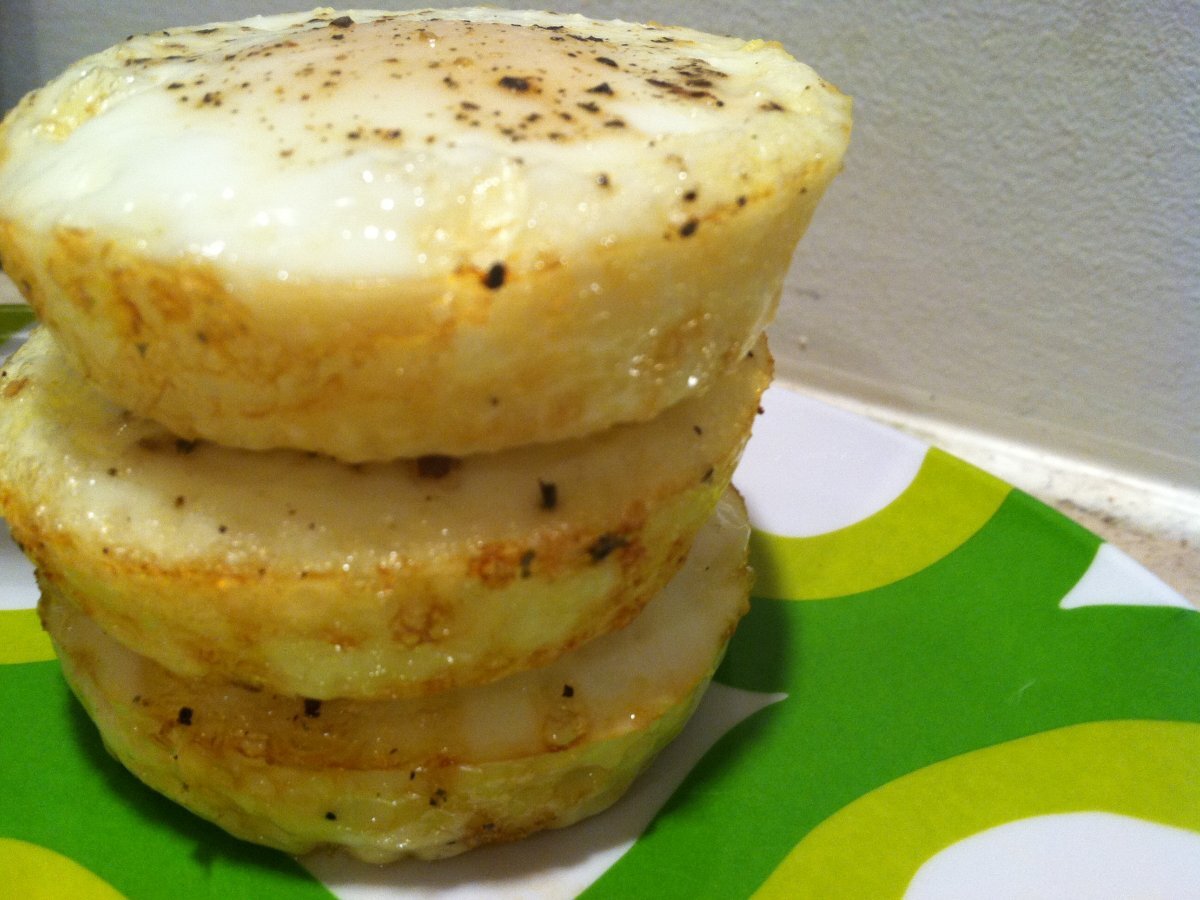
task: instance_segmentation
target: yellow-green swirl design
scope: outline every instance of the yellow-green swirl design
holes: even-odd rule
[[[756,573],[755,594],[763,598],[805,600],[845,596],[884,586],[921,571],[959,547],[987,523],[1011,489],[1006,483],[934,447],[928,452],[912,484],[889,505],[860,522],[829,533],[801,538],[755,531],[751,546],[751,563]]]
[[[755,900],[847,900],[900,898],[919,868],[936,853],[960,839],[992,827],[1026,817],[1081,810],[1104,810],[1200,832],[1200,724],[1179,722],[1113,721],[1069,726],[964,754],[903,776],[853,802],[815,828],[794,849],[754,895]]]

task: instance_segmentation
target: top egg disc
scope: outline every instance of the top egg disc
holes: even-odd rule
[[[850,130],[850,100],[776,44],[550,13],[457,8],[403,12],[321,10],[139,35],[80,62],[20,103],[0,125],[0,255],[3,265],[80,368],[112,399],[184,436],[249,448],[293,447],[356,461],[428,454],[464,454],[588,434],[620,422],[643,420],[699,390],[746,354],[773,313],[790,256],[827,184],[840,169]]]

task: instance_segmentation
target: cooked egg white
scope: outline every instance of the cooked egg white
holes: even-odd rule
[[[587,434],[621,421],[643,420],[708,386],[748,350],[772,314],[790,255],[828,182],[840,168],[849,130],[849,100],[776,45],[674,29],[543,13],[462,9],[405,13],[319,10],[138,36],[81,62],[21,103],[0,128],[0,259],[81,368],[115,400],[183,435],[253,448],[296,447],[356,460],[477,451]]]
[[[223,276],[250,288],[261,278],[410,278],[472,266],[485,274],[495,262],[571,245],[584,249],[637,228],[644,236],[669,226],[678,229],[715,206],[730,205],[752,188],[769,188],[797,151],[818,156],[840,140],[845,124],[840,96],[808,68],[790,61],[780,47],[670,28],[590,21],[581,17],[493,10],[426,11],[415,13],[318,11],[139,36],[79,64],[53,85],[27,99],[5,130],[6,159],[0,207],[32,228],[80,227],[135,240],[148,257],[168,261],[185,254],[220,262]],[[628,217],[646,215],[653,206],[653,231]],[[795,135],[800,118],[812,119],[803,138]],[[709,171],[718,156],[733,172]]]
[[[408,696],[492,680],[519,669],[545,664],[576,645],[627,623],[680,566],[693,537],[731,478],[771,369],[765,341],[703,396],[676,405],[649,423],[616,427],[596,436],[464,458],[438,457],[356,465],[297,451],[250,451],[185,441],[109,402],[67,365],[49,333],[40,328],[0,372],[0,509],[43,580],[130,648],[190,677],[215,676],[310,698]]]

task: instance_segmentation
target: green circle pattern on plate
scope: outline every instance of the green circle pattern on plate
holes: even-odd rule
[[[56,898],[80,898],[84,900],[121,900],[122,895],[94,874],[74,861],[47,848],[14,839],[0,838],[0,872],[4,873],[6,896],[23,900],[52,900]]]
[[[755,894],[755,900],[787,900],[800,896],[834,900],[901,896],[923,863],[959,839],[1017,819],[1066,811],[1100,809],[1200,832],[1200,724],[1152,721],[1105,721],[1068,726],[960,755],[901,777],[851,803],[819,825],[802,840]],[[929,797],[943,798],[941,803],[929,804]]]
[[[846,596],[890,584],[924,569],[962,545],[991,519],[1011,488],[1007,484],[934,447],[928,451],[912,484],[890,504],[862,521],[826,534],[804,537],[793,537],[756,531],[751,544],[751,564],[756,573],[755,594],[762,598],[804,600]]]
[[[1127,759],[1104,775],[1107,791],[1092,783],[1097,774],[1081,768],[1055,793],[1064,809],[1100,808],[1198,828],[1193,803],[1200,772],[1194,724],[1200,722],[1200,614],[1178,607],[1105,605],[1062,610],[1059,603],[1088,570],[1101,544],[1098,538],[1033,498],[940,451],[930,450],[910,489],[860,524],[803,539],[756,533],[753,556],[759,578],[750,614],[740,627],[716,680],[742,689],[789,694],[728,733],[695,769],[640,841],[585,894],[588,898],[633,897],[653,884],[655,897],[768,897],[902,896],[906,878],[878,879],[863,893],[835,893],[801,864],[822,844],[816,830],[863,826],[863,816],[845,812],[866,797],[890,798],[889,814],[927,831],[921,838],[894,836],[895,862],[909,877],[927,857],[960,838],[973,823],[956,812],[952,774],[1032,753],[1045,773],[1065,774],[1084,749],[1098,759],[1122,755],[1117,743],[1134,730],[1144,751],[1141,767]],[[994,826],[1000,806],[1015,819],[1043,811],[1048,801],[1017,789],[995,799],[974,825]],[[869,869],[876,846],[856,859]],[[1153,793],[1154,802],[1127,802]],[[1192,791],[1175,790],[1190,777]]]

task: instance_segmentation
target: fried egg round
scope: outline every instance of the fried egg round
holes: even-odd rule
[[[109,402],[67,364],[51,334],[40,328],[0,371],[0,511],[44,580],[131,649],[189,677],[216,676],[283,693],[316,698],[410,696],[498,678],[516,670],[545,664],[572,647],[627,623],[679,568],[695,533],[729,483],[771,371],[765,340],[702,396],[675,405],[648,423],[615,427],[595,436],[462,458],[441,456],[357,465],[298,451],[251,451],[183,440]]]
[[[843,158],[850,127],[850,100],[774,43],[713,36],[688,29],[489,9],[405,12],[322,10],[140,35],[80,62],[20,103],[0,126],[0,259],[79,368],[115,401],[184,437],[255,449],[290,447],[356,461],[477,452],[585,435],[622,422],[640,421],[707,389],[751,348],[773,313],[792,251]]]
[[[627,629],[595,640],[542,669],[521,672],[491,684],[402,701],[304,700],[215,681],[183,678],[124,647],[51,587],[42,594],[41,613],[62,661],[64,673],[116,757],[148,785],[240,837],[298,854],[326,845],[339,846],[368,861],[381,862],[404,856],[442,858],[484,843],[512,840],[545,828],[568,825],[611,804],[683,724],[696,705],[738,621],[748,607],[749,575],[745,560],[749,529],[741,500],[731,490],[698,536],[687,564]]]

